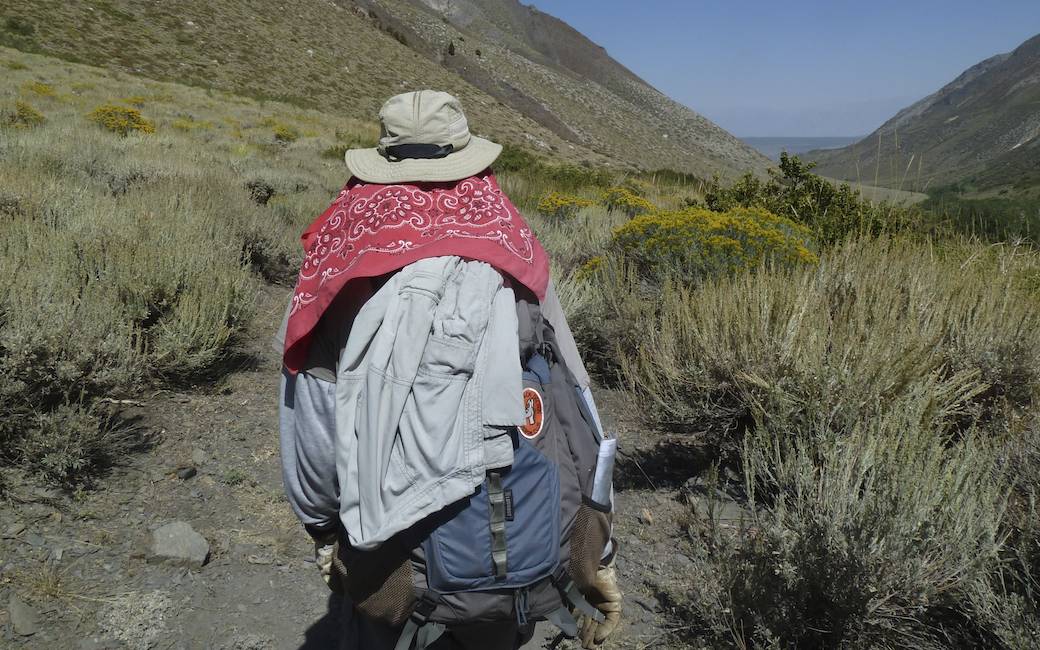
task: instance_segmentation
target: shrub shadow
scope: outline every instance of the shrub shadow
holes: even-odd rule
[[[266,359],[261,352],[246,350],[237,346],[221,358],[208,366],[204,369],[191,372],[167,372],[162,375],[162,383],[164,388],[176,390],[196,390],[202,388],[211,388],[235,373],[257,371],[265,365]]]
[[[713,464],[723,461],[723,465],[729,459],[716,448],[677,439],[663,439],[647,449],[638,448],[631,451],[619,450],[614,477],[615,490],[622,491],[633,489],[674,489],[682,487],[686,482],[710,469]]]

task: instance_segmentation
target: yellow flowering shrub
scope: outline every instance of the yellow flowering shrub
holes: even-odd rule
[[[30,128],[38,126],[45,122],[45,118],[43,114],[27,103],[22,101],[16,101],[14,112],[7,112],[1,115],[3,124],[19,128]]]
[[[56,91],[51,85],[37,81],[32,81],[22,85],[22,90],[26,93],[34,94],[41,97],[52,97],[56,95]]]
[[[132,132],[150,134],[155,132],[154,124],[142,116],[139,110],[111,104],[106,104],[97,107],[88,115],[88,119],[94,122],[109,131],[125,136]]]
[[[811,232],[807,227],[759,208],[737,208],[724,212],[714,212],[704,209],[691,208],[677,211],[659,211],[639,216],[614,230],[610,246],[645,275],[656,279],[672,273],[687,281],[696,281],[708,277],[736,272],[754,267],[766,260],[783,265],[815,264],[818,259],[812,248]]]
[[[590,279],[603,269],[606,258],[600,254],[589,259],[576,269],[573,276],[577,280],[582,281]]]
[[[628,187],[616,186],[607,189],[603,195],[603,202],[609,211],[624,213],[631,217],[656,210],[656,206],[648,200]]]
[[[283,144],[287,144],[296,141],[299,137],[299,131],[293,127],[283,124],[276,124],[273,128],[274,137],[275,141]]]
[[[584,198],[552,191],[542,197],[537,206],[537,211],[545,217],[559,220],[572,218],[580,209],[596,205],[593,201]]]

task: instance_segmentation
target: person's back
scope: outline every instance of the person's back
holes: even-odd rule
[[[346,161],[353,176],[338,198],[303,235],[307,254],[283,327],[284,377],[280,413],[283,470],[289,502],[315,541],[318,564],[329,586],[344,596],[344,648],[515,648],[531,636],[534,620],[549,619],[568,632],[575,633],[571,607],[584,614],[583,645],[595,648],[618,623],[621,596],[613,578],[609,474],[596,470],[600,447],[610,450],[616,441],[604,441],[585,372],[549,278],[547,258],[533,233],[499,188],[489,168],[502,147],[471,135],[458,101],[445,93],[423,91],[392,97],[380,112],[384,135],[377,149],[348,151]]]

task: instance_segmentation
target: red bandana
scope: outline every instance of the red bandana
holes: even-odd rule
[[[501,190],[494,176],[488,171],[453,183],[373,184],[351,179],[336,199],[301,236],[307,254],[293,295],[285,343],[284,363],[291,372],[299,371],[306,359],[310,333],[329,304],[351,278],[372,277],[395,271],[423,258],[453,255],[486,262],[529,288],[540,299],[544,298],[549,276],[548,256],[520,214]]]

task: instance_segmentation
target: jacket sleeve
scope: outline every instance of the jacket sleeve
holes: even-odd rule
[[[321,380],[305,371],[293,375],[283,368],[279,410],[281,455],[284,487],[290,504],[297,516],[312,535],[324,533],[335,528],[339,522],[339,492],[335,459],[335,403],[336,383]]]

